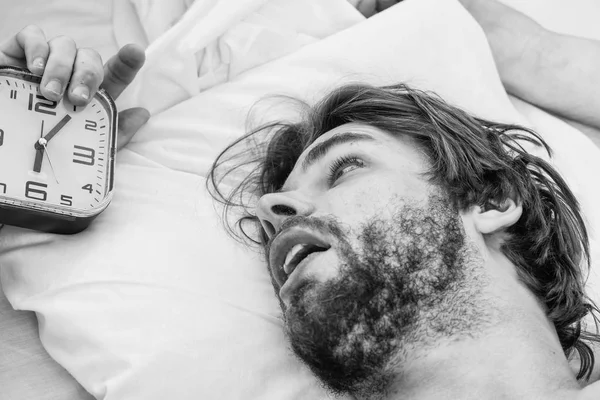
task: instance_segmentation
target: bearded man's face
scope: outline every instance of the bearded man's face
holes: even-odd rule
[[[371,396],[384,393],[392,376],[397,377],[405,365],[445,340],[454,340],[473,335],[486,315],[479,293],[485,278],[481,271],[483,262],[465,232],[463,218],[440,189],[431,185],[426,178],[427,162],[415,146],[365,124],[346,124],[323,135],[303,153],[281,192],[263,196],[259,203],[259,215],[266,230],[271,236],[268,248],[269,266],[284,309],[286,331],[294,351],[333,392]]]

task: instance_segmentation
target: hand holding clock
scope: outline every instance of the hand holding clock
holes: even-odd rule
[[[0,66],[12,66],[21,68],[0,68],[0,102],[3,111],[0,116],[0,226],[4,224],[55,233],[77,233],[84,229],[110,204],[114,191],[115,151],[124,145],[149,118],[149,114],[144,108],[132,108],[118,114],[113,100],[130,84],[144,63],[145,55],[141,48],[134,45],[125,46],[103,66],[100,55],[91,49],[78,48],[73,40],[63,36],[47,41],[42,31],[37,27],[29,26],[0,45]],[[42,170],[47,165],[49,174]],[[25,66],[32,72],[24,71]]]
[[[145,55],[143,49],[135,45],[126,45],[103,66],[100,55],[92,49],[78,48],[73,40],[65,36],[60,36],[47,41],[42,30],[35,26],[28,26],[12,37],[0,44],[0,65],[10,65],[28,68],[31,72],[43,76],[40,88],[42,95],[49,99],[59,101],[64,95],[75,105],[87,105],[101,85],[115,100],[133,80],[145,61]],[[118,147],[122,148],[149,118],[149,112],[142,108],[132,108],[119,113]],[[57,132],[48,132],[47,141]]]

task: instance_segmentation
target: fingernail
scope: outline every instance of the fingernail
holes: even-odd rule
[[[80,85],[75,88],[72,93],[76,96],[81,98],[88,101],[90,93],[88,87],[84,85]]]
[[[32,64],[33,67],[39,69],[43,69],[45,65],[45,62],[43,58],[39,57],[34,60]]]
[[[56,80],[51,80],[45,87],[48,91],[58,96],[62,95],[62,86],[60,82]]]

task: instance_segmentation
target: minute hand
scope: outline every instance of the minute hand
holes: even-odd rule
[[[67,123],[71,120],[71,116],[67,114],[42,138],[45,139],[48,143]]]

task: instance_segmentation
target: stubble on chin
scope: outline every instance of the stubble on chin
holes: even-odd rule
[[[436,346],[438,340],[471,334],[478,329],[478,323],[484,316],[483,304],[479,304],[476,286],[473,281],[477,263],[481,263],[467,239],[458,213],[445,198],[433,194],[426,205],[401,203],[392,219],[374,219],[363,225],[358,238],[359,248],[351,247],[349,238],[339,237],[338,255],[342,262],[340,276],[324,283],[306,281],[292,294],[289,307],[285,312],[286,332],[294,352],[332,392],[338,394],[347,393],[373,398],[383,393],[391,380],[396,379],[404,364],[417,355],[415,349],[422,351]]]

